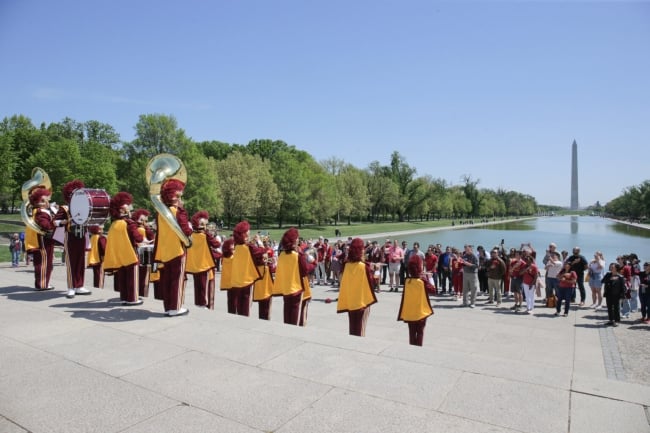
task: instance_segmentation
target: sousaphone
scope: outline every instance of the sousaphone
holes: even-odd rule
[[[186,247],[191,247],[191,238],[186,235],[178,224],[175,217],[167,206],[161,201],[161,188],[163,183],[169,179],[177,179],[185,184],[187,180],[187,174],[186,169],[182,161],[174,155],[165,153],[154,156],[147,164],[145,175],[147,183],[149,186],[150,198],[158,214],[167,221],[174,232]]]
[[[51,191],[52,188],[51,181],[47,173],[41,167],[35,167],[32,171],[32,178],[27,181],[22,185],[21,192],[23,202],[22,202],[20,211],[21,217],[25,225],[41,235],[47,234],[42,230],[40,226],[35,223],[33,219],[33,208],[29,200],[30,193],[34,188],[43,187]]]

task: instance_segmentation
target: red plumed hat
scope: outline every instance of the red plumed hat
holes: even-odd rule
[[[64,185],[62,191],[64,200],[66,204],[70,204],[70,201],[75,190],[85,187],[84,183],[80,180],[76,179],[69,182]]]
[[[348,252],[348,260],[354,262],[358,262],[362,260],[364,255],[365,247],[364,241],[360,238],[354,238],[351,243]]]
[[[203,210],[197,212],[192,216],[191,221],[193,228],[198,228],[200,224],[200,220],[203,219],[209,220],[209,215],[207,211]]]
[[[121,214],[120,208],[125,205],[131,205],[133,200],[131,194],[124,192],[119,192],[111,198],[110,203],[109,209],[110,213],[113,218],[120,218]]]
[[[38,186],[31,191],[29,195],[29,201],[32,206],[36,206],[42,201],[43,197],[47,196],[51,196],[51,191],[42,186]]]
[[[184,190],[185,184],[181,181],[177,179],[167,179],[161,187],[161,198],[163,202],[167,205],[172,204],[176,193]]]
[[[412,254],[408,262],[407,266],[410,277],[415,278],[419,277],[422,271],[423,267],[423,261],[420,256],[416,254]]]
[[[222,247],[222,253],[224,258],[228,258],[232,256],[234,252],[234,240],[231,236],[223,242]]]
[[[250,224],[246,221],[240,221],[234,228],[233,233],[233,237],[236,244],[241,244],[245,243],[245,235],[250,229]]]
[[[140,218],[140,217],[144,215],[144,216],[148,217],[150,216],[150,212],[148,210],[144,209],[138,209],[132,213],[132,219],[137,222]]]
[[[286,231],[281,239],[280,244],[280,249],[284,251],[290,251],[294,250],[294,248],[296,241],[299,237],[299,232],[294,226]]]

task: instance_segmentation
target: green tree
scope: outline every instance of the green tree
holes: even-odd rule
[[[229,226],[234,223],[253,213],[256,208],[256,199],[258,195],[257,185],[255,179],[256,169],[252,166],[256,157],[238,152],[233,152],[225,159],[216,163],[217,168],[219,175],[220,188],[222,192],[225,222]]]

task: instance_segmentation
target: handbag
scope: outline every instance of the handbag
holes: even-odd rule
[[[555,296],[551,296],[547,298],[546,299],[546,307],[550,308],[554,308],[556,307],[557,299]]]

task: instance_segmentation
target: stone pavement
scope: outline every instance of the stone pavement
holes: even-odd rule
[[[55,265],[53,280],[56,291],[33,292],[33,272],[24,266],[14,270],[5,264],[0,265],[0,433],[87,432],[277,432],[507,432],[636,433],[649,432],[650,385],[626,382],[616,345],[616,331],[601,326],[607,313],[573,309],[568,318],[555,317],[549,309],[538,307],[532,316],[514,314],[507,309],[478,305],[472,310],[445,296],[434,299],[435,315],[428,320],[423,347],[408,346],[407,325],[395,320],[401,294],[381,292],[378,304],[372,307],[365,338],[347,336],[347,315],[336,315],[336,303],[323,302],[338,295],[331,287],[315,286],[307,328],[282,325],[282,299],[274,299],[271,322],[258,320],[255,304],[250,318],[225,314],[225,293],[217,292],[215,312],[194,308],[191,290],[186,294],[189,316],[169,318],[162,315],[162,302],[149,297],[141,307],[124,307],[115,302],[117,294],[110,289],[96,290],[90,296],[65,299],[65,268]],[[107,287],[112,287],[112,278],[107,277]]]

